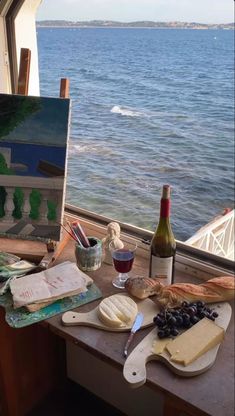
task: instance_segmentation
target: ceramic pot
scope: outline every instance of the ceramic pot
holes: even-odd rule
[[[102,260],[102,244],[101,240],[100,240],[95,237],[88,237],[88,239],[90,243],[90,247],[86,248],[81,246],[78,244],[75,245],[75,255],[78,268],[83,271],[94,271],[100,268]]]

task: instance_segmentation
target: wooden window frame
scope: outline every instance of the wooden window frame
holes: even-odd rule
[[[3,10],[2,17],[4,19],[5,33],[4,33],[7,52],[7,60],[9,79],[8,93],[17,94],[18,90],[18,78],[20,54],[20,48],[26,48],[30,50],[32,55],[31,64],[31,68],[32,76],[30,77],[29,88],[29,95],[40,96],[38,65],[38,55],[37,48],[35,14],[41,0],[0,0],[0,11]],[[31,36],[28,36],[28,31],[30,31]]]
[[[25,0],[13,0],[6,14],[5,18],[7,38],[8,52],[9,66],[10,70],[11,90],[12,93],[17,93],[18,81],[18,76],[17,53],[17,49],[15,35],[15,20]]]
[[[192,275],[200,279],[207,280],[208,275],[220,276],[223,275],[234,275],[234,263],[232,260],[221,257],[194,247],[188,245],[183,242],[176,240],[177,248],[177,253],[176,258],[177,268],[187,272]],[[98,230],[100,234],[104,236],[106,233],[106,227],[108,223],[116,220],[69,204],[65,204],[65,210],[64,215],[74,218],[78,217],[87,226],[91,229]],[[149,246],[154,232],[148,230],[136,227],[130,224],[123,223],[118,220],[123,234],[130,238],[135,238],[138,242],[138,247],[142,250],[143,256],[149,256]]]

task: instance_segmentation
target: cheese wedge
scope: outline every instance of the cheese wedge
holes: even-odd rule
[[[151,350],[153,354],[157,354],[157,355],[162,353],[165,349],[167,345],[171,342],[172,342],[172,339],[166,338],[164,339],[158,339],[154,341],[152,346],[152,350]]]
[[[112,327],[121,327],[132,324],[138,312],[138,308],[136,303],[129,297],[124,295],[115,294],[102,300],[98,308],[98,315],[100,320],[106,325]]]
[[[202,355],[214,347],[222,341],[224,337],[224,329],[223,329],[207,318],[204,318],[196,324],[185,332],[179,336],[170,343],[166,345],[166,350],[170,353],[172,361],[182,364],[186,366],[194,361]]]

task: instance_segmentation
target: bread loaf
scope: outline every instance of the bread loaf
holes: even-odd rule
[[[179,305],[182,301],[186,300],[191,302],[199,300],[203,300],[204,302],[209,303],[232,300],[235,296],[235,280],[233,276],[223,276],[219,277],[213,278],[201,284],[181,283],[165,286],[158,281],[151,279],[140,278],[132,279],[126,285],[126,290],[132,295],[141,299],[149,293],[149,297],[154,294],[157,295],[157,301],[164,305]],[[148,289],[146,291],[146,284],[148,284],[148,280],[153,280],[152,290]],[[134,281],[138,279],[138,281]]]
[[[198,285],[187,283],[180,283],[171,285],[165,287],[159,283],[159,287],[157,291],[157,300],[163,305],[179,305],[182,301],[186,300],[192,302],[199,300],[209,303],[224,301],[228,301],[234,299],[235,293],[235,281],[234,277],[230,276],[224,276],[220,277],[214,278],[203,283]]]
[[[156,280],[152,278],[137,277],[135,278],[128,278],[125,283],[125,288],[129,294],[130,293],[133,297],[134,296],[140,299],[144,299],[150,296],[155,295],[157,290],[159,286],[157,281]]]

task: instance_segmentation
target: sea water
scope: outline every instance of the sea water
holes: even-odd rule
[[[172,186],[172,202],[171,217],[172,227],[176,238],[184,241],[203,225],[222,212],[225,207],[232,207],[234,198],[234,113],[233,90],[234,86],[233,71],[233,30],[182,30],[94,28],[37,28],[39,53],[41,96],[59,96],[60,78],[67,77],[70,81],[70,95],[72,99],[71,127],[68,154],[68,173],[66,191],[67,202],[127,223],[154,230],[159,216],[159,204],[162,185],[167,183]]]

